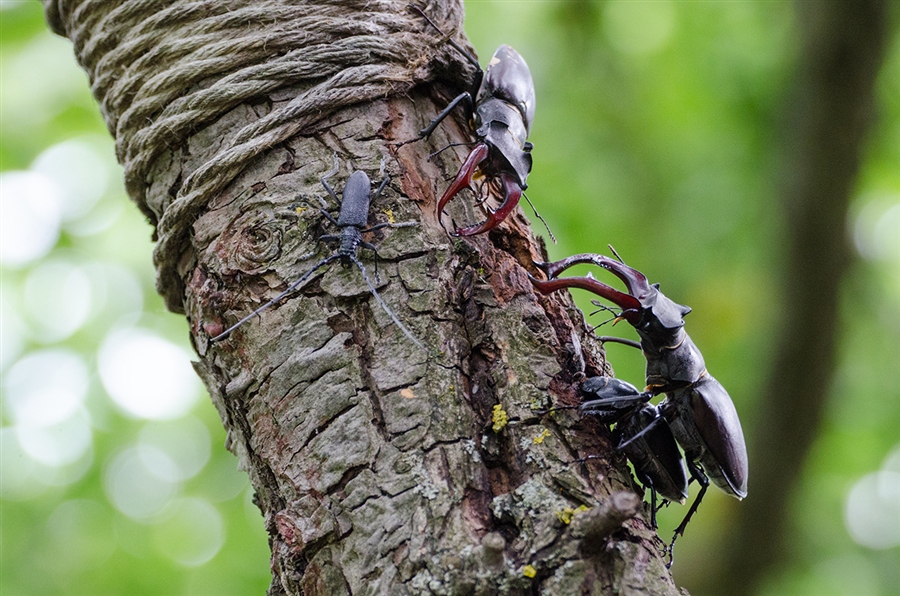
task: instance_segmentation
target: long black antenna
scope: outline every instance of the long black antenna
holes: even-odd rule
[[[421,349],[426,350],[425,346],[406,328],[381,297],[377,290],[368,277],[367,273],[363,265],[356,256],[351,255],[349,258],[355,264],[359,270],[372,295],[385,312],[391,319],[403,332],[407,337]]]
[[[227,338],[232,332],[243,324],[271,306],[277,303],[297,289],[302,284],[316,271],[325,265],[341,256],[336,253],[321,260],[298,280],[290,285],[287,289],[240,320],[222,333],[210,339],[210,341],[217,342]]]

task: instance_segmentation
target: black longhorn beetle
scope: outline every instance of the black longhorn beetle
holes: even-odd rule
[[[606,395],[610,409],[647,403],[653,396],[665,393],[666,397],[657,407],[660,415],[651,420],[632,437],[632,441],[646,435],[662,424],[667,424],[683,451],[691,479],[700,483],[701,490],[676,530],[668,548],[671,565],[675,540],[685,529],[707,491],[710,481],[726,493],[742,500],[747,494],[748,458],[740,422],[732,400],[722,385],[707,372],[702,354],[684,330],[684,317],[692,309],[677,304],[660,292],[658,283],[651,285],[642,273],[620,261],[598,254],[579,254],[551,263],[535,263],[548,277],[547,282],[531,278],[536,289],[544,294],[564,288],[579,288],[587,290],[615,304],[622,309],[619,317],[633,325],[640,337],[640,347],[647,361],[645,393],[636,393],[624,389],[617,395]],[[586,263],[594,264],[611,272],[625,283],[628,293],[623,293],[595,279],[589,274],[584,277],[556,278],[560,273],[571,266]],[[594,412],[603,411],[599,405]]]
[[[478,69],[472,88],[453,99],[413,141],[428,137],[456,106],[463,103],[468,110],[470,127],[478,139],[453,181],[438,201],[437,216],[441,219],[445,205],[463,189],[470,187],[477,170],[490,180],[498,179],[504,198],[496,211],[488,209],[488,218],[480,224],[454,230],[453,236],[469,236],[487,232],[497,226],[514,209],[527,186],[526,179],[532,168],[531,143],[526,141],[533,121],[535,105],[535,87],[529,68],[519,53],[508,45],[501,45],[494,53],[486,69],[482,70],[478,60],[451,38],[446,41]],[[444,33],[418,6],[408,5],[444,37]]]
[[[387,222],[367,227],[370,202],[377,199],[390,180],[386,174],[374,194],[371,194],[371,182],[366,173],[358,170],[353,172],[347,181],[343,193],[343,200],[339,200],[327,179],[338,171],[339,166],[336,154],[334,168],[319,180],[332,198],[341,205],[337,221],[325,208],[328,204],[320,198],[323,205],[321,212],[328,220],[340,230],[340,234],[327,234],[319,237],[318,241],[339,241],[339,246],[337,250],[317,263],[295,282],[277,296],[261,306],[215,337],[210,340],[215,342],[228,338],[233,331],[263,311],[279,302],[297,289],[319,269],[332,261],[340,260],[344,266],[355,265],[359,270],[372,295],[384,311],[409,339],[419,347],[425,349],[423,345],[402,323],[384,301],[369,278],[365,268],[357,256],[359,247],[366,248],[377,254],[376,247],[362,239],[362,233],[373,231],[387,227],[397,228],[415,226],[416,222],[391,223]],[[312,257],[314,252],[302,256],[301,259]]]

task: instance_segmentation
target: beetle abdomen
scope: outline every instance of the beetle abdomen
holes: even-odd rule
[[[520,113],[526,128],[529,132],[534,117],[535,103],[535,91],[533,79],[529,69],[521,55],[513,48],[504,44],[495,51],[485,71],[484,78],[475,103],[480,103],[487,95],[504,100],[514,106]]]
[[[343,191],[341,207],[338,219],[339,226],[351,226],[363,228],[367,225],[369,209],[371,188],[370,178],[362,171],[355,171],[348,180]]]

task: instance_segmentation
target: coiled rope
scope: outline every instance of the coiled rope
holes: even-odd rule
[[[254,0],[43,0],[48,22],[54,31],[73,40],[77,60],[85,70],[108,127],[116,142],[117,156],[124,169],[126,190],[156,228],[157,245],[154,252],[158,288],[170,310],[183,313],[183,280],[176,268],[189,244],[190,227],[204,207],[256,158],[346,106],[409,91],[415,85],[433,79],[438,56],[445,65],[459,61],[407,7],[407,0]],[[253,102],[285,87],[302,89],[295,98],[234,133],[211,158],[186,174],[175,193],[149,193],[156,164],[168,149],[182,147],[189,137],[241,104]],[[459,0],[445,0],[427,8],[433,19],[456,31],[463,15]]]

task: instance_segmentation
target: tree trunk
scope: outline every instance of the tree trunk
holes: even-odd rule
[[[606,429],[567,411],[544,416],[534,410],[576,403],[579,376],[608,370],[602,351],[568,294],[537,298],[526,275],[545,254],[519,210],[489,236],[451,240],[435,217],[436,200],[468,150],[446,150],[429,162],[427,154],[451,142],[471,140],[465,122],[448,118],[427,141],[396,147],[411,138],[472,79],[466,62],[401,2],[321,4],[198,2],[88,2],[45,0],[48,19],[56,31],[71,38],[117,144],[130,194],[157,227],[159,288],[171,310],[186,313],[201,375],[228,431],[227,445],[250,476],[269,533],[274,577],[270,594],[433,593],[676,594],[660,553],[661,544],[642,513],[623,457],[612,452]],[[327,265],[293,295],[246,323],[227,340],[212,344],[209,339],[284,289],[335,248],[316,239],[336,232],[320,212],[319,196],[338,209],[319,183],[337,155],[340,169],[329,181],[339,193],[352,170],[363,170],[377,183],[382,165],[392,180],[370,211],[369,223],[415,220],[416,228],[387,228],[363,237],[378,247],[378,291],[427,350],[418,349],[376,304],[357,268]],[[428,9],[446,31],[459,30],[462,6],[452,1]],[[455,199],[448,211],[461,223],[483,218],[471,194]],[[374,257],[361,252],[373,280]],[[599,458],[575,464],[588,453]]]

